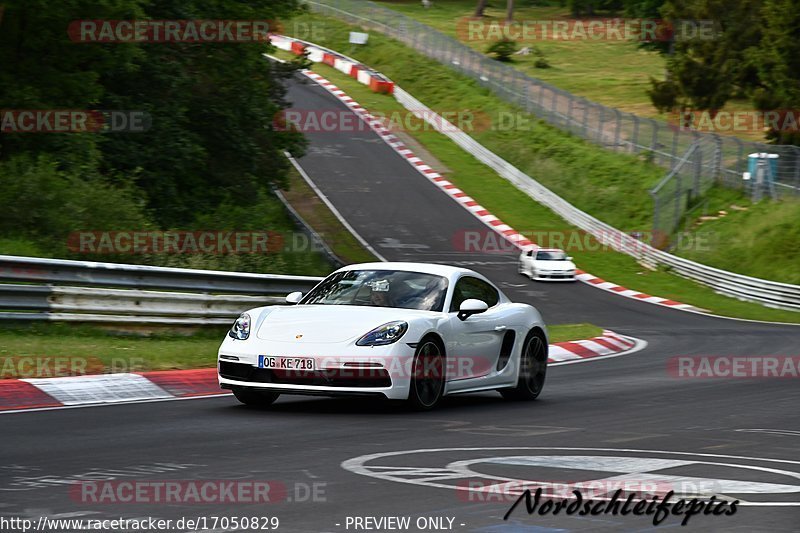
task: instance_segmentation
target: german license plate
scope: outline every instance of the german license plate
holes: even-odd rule
[[[290,370],[313,371],[314,369],[314,358],[280,357],[259,355],[258,367],[268,369]]]

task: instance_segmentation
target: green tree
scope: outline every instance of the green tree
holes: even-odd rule
[[[0,30],[0,109],[11,110],[34,109],[89,109],[97,106],[105,94],[102,78],[104,72],[124,72],[133,69],[138,50],[135,45],[106,45],[78,44],[70,41],[67,32],[70,22],[90,16],[99,19],[120,19],[141,18],[143,14],[140,0],[61,0],[56,7],[49,0],[3,0],[4,10]],[[0,138],[0,161],[19,153],[52,153],[62,168],[95,168],[100,156],[97,150],[98,135],[72,134],[68,135],[2,134]]]
[[[794,112],[796,118],[800,104],[800,0],[766,0],[763,7],[763,36],[758,44],[746,51],[746,55],[757,74],[757,80],[753,85],[751,93],[754,105],[761,110],[776,110]],[[768,138],[780,144],[793,144],[800,145],[800,134],[795,127],[769,131]]]
[[[284,69],[273,69],[261,54],[267,49],[265,43],[75,43],[67,33],[72,21],[150,19],[274,20],[288,17],[298,9],[298,0],[183,0],[61,0],[56,9],[49,0],[7,0],[0,29],[0,108],[8,110],[33,109],[116,109],[148,111],[153,121],[147,133],[111,134],[0,134],[0,163],[19,154],[49,155],[59,169],[89,181],[101,175],[113,182],[126,175],[141,190],[154,217],[163,228],[191,223],[196,214],[230,200],[246,205],[258,202],[259,192],[284,181],[288,165],[281,153],[289,148],[299,152],[303,144],[300,134],[274,131],[271,125],[274,115],[285,105],[282,79],[290,74]]]

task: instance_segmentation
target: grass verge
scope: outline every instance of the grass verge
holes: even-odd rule
[[[573,324],[548,326],[548,332],[551,343],[556,343],[595,338],[602,335],[604,330],[601,328],[592,324],[583,323],[581,324]]]
[[[606,204],[608,209],[622,211],[621,204],[636,204],[624,181],[646,178],[647,172],[633,166],[642,164],[624,156],[609,154],[546,126],[539,125],[549,131],[549,143],[545,136],[533,139],[502,133],[496,137],[489,132],[473,136],[480,142],[538,179],[569,166],[571,161],[588,174],[593,172],[592,167],[619,168],[619,181],[597,188],[589,187],[595,205]],[[521,232],[546,231],[571,235],[577,230],[480,163],[444,136],[411,120],[406,131],[452,171],[448,178],[502,220]],[[635,290],[691,304],[721,315],[748,319],[800,323],[800,313],[773,309],[716,294],[709,288],[665,272],[645,270],[630,257],[607,250],[570,250],[580,267],[595,275]],[[371,35],[369,46],[356,53],[357,58],[387,74],[412,94],[424,96],[425,104],[436,110],[474,108],[484,103],[489,107],[510,109],[479,86],[425,59],[397,43],[378,35]],[[314,70],[328,78],[369,110],[392,116],[406,111],[393,97],[374,93],[351,78],[324,64],[316,64]],[[317,43],[335,49],[347,49],[347,36],[352,27],[328,20],[327,40]],[[650,211],[639,205],[638,218]],[[533,158],[527,151],[541,152],[540,159]],[[541,179],[549,187],[557,178]],[[569,179],[554,191],[570,187]],[[575,152],[570,147],[583,144],[582,151]],[[649,196],[640,190],[638,195]]]
[[[66,365],[65,373],[69,374],[74,364],[78,374],[81,368],[92,374],[102,373],[200,368],[216,366],[216,351],[227,330],[227,326],[214,326],[182,335],[171,332],[155,333],[148,336],[115,334],[95,326],[57,323],[24,325],[6,325],[0,329],[0,378],[29,377],[56,377],[46,373],[55,369],[57,364]],[[40,368],[28,366],[31,360],[44,362]],[[58,363],[51,358],[69,358]]]
[[[368,251],[361,244],[327,207],[293,166],[289,172],[289,188],[282,192],[287,201],[316,233],[320,235],[336,256],[346,264],[376,261],[375,257]]]
[[[182,335],[174,333],[156,333],[148,336],[114,334],[95,326],[53,323],[18,326],[6,325],[0,328],[0,379],[51,377],[80,374],[209,368],[216,365],[217,350],[227,330],[227,326],[216,326]],[[561,342],[591,338],[602,334],[602,328],[588,324],[549,326],[551,342]]]

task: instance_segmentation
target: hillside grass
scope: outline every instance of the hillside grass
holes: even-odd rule
[[[747,201],[716,201],[713,207],[707,210],[709,216],[716,220],[696,221],[690,236],[703,235],[708,245],[690,246],[684,250],[679,248],[677,252],[684,257],[719,268],[740,272],[762,278],[800,285],[800,198],[787,197],[779,201],[763,201],[754,205]]]
[[[531,39],[518,41],[518,47],[535,47],[542,52],[550,64],[550,68],[535,68],[538,55],[515,55],[511,66],[529,75],[594,102],[644,117],[667,121],[670,117],[654,108],[647,93],[650,78],[664,80],[666,64],[665,57],[654,51],[641,48],[637,42],[614,40],[576,40]],[[472,17],[476,4],[475,0],[457,0],[435,1],[431,9],[423,9],[418,0],[376,0],[378,4],[394,10],[432,27],[483,54],[492,42],[475,38],[489,32],[474,32],[471,39],[465,25],[466,19]],[[517,22],[532,21],[568,20],[572,18],[569,9],[564,5],[526,5],[518,1],[514,15]],[[505,21],[505,2],[489,2],[483,22],[487,24]],[[753,104],[745,99],[730,100],[723,109],[727,111],[752,110]],[[764,141],[763,132],[736,132],[737,137],[755,141]]]
[[[537,137],[530,137],[490,131],[475,133],[475,138],[589,212],[622,228],[647,228],[651,210],[640,197],[648,198],[640,182],[651,183],[661,175],[646,164],[633,158],[609,153],[537,122]],[[428,128],[418,127],[407,131],[450,170],[447,178],[504,221],[519,231],[543,230],[568,233],[574,228],[491,171],[444,136]],[[686,303],[724,315],[750,319],[800,322],[800,313],[772,309],[718,295],[708,288],[665,272],[645,270],[628,256],[606,250],[594,251],[569,249],[579,266],[595,275],[633,289]],[[356,58],[383,72],[436,111],[473,108],[505,109],[516,112],[473,83],[421,57],[399,44],[378,35],[371,35],[369,46],[355,51]],[[338,85],[366,108],[389,115],[405,111],[393,97],[374,93],[351,78],[326,65],[316,64],[313,69]],[[334,49],[346,49],[348,33],[352,27],[327,19],[326,41],[318,43]],[[573,177],[592,191],[591,195],[570,183]],[[619,179],[597,179],[608,173],[617,173]],[[592,208],[580,204],[576,198],[583,198]],[[309,15],[303,18],[309,23],[315,16]],[[421,75],[430,68],[430,75]],[[627,206],[638,205],[636,209]]]

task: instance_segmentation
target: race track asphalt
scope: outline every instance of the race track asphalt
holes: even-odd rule
[[[676,484],[678,475],[693,483],[707,479],[718,496],[763,505],[741,505],[734,516],[694,516],[685,531],[797,531],[800,520],[800,390],[797,379],[698,379],[673,377],[668,366],[675,356],[799,356],[800,330],[796,327],[745,322],[695,315],[623,298],[582,284],[546,284],[530,282],[517,273],[515,254],[467,255],[453,251],[452,236],[460,231],[486,228],[424,178],[371,132],[309,134],[310,148],[299,163],[350,224],[387,259],[438,262],[466,265],[491,277],[512,299],[537,305],[549,323],[590,322],[649,342],[645,350],[622,357],[550,368],[544,395],[534,403],[508,403],[495,393],[452,397],[433,413],[411,413],[394,404],[374,400],[283,397],[269,410],[245,408],[230,397],[21,413],[0,416],[0,517],[66,516],[87,518],[148,517],[278,516],[281,531],[356,531],[346,517],[391,516],[452,517],[455,531],[640,531],[652,528],[652,516],[530,516],[519,507],[506,522],[502,520],[512,501],[454,488],[466,479],[453,462],[472,461],[470,469],[495,478],[571,482],[629,474],[627,480]],[[69,487],[72,481],[106,476],[120,480],[270,480],[287,491],[288,500],[270,504],[90,503]],[[320,87],[309,83],[292,83],[290,98],[301,109],[347,109]],[[130,468],[160,463],[179,464],[170,471],[144,474]],[[668,517],[658,529],[680,528],[680,517]],[[346,462],[358,457],[389,452],[409,452],[392,456]],[[564,462],[575,455],[584,456],[578,467]]]

